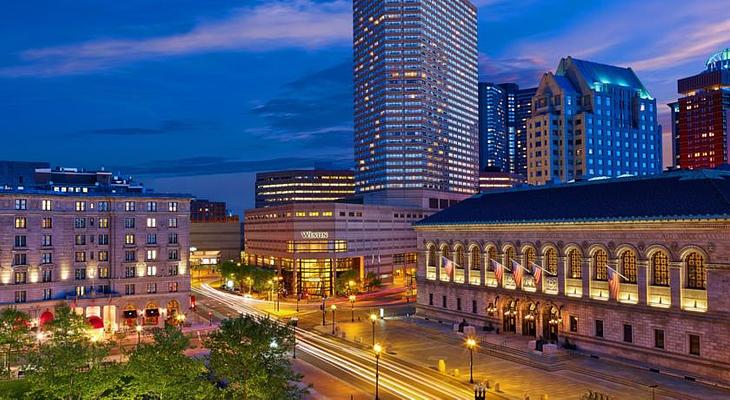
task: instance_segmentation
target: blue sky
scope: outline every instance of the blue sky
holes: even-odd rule
[[[349,166],[352,158],[351,2],[303,0],[251,1],[190,0],[156,1],[127,0],[122,2],[81,0],[71,2],[29,1],[4,3],[0,23],[0,133],[8,139],[0,149],[0,159],[46,160],[55,165],[95,168],[100,166],[132,176],[159,191],[181,191],[228,202],[236,213],[253,204],[253,177],[254,171],[312,166],[315,161]],[[725,1],[632,0],[600,1],[524,1],[479,0],[480,71],[482,80],[516,81],[525,86],[536,86],[542,73],[555,68],[562,55],[633,67],[651,93],[663,104],[675,98],[677,78],[700,72],[708,55],[730,44],[730,9]]]

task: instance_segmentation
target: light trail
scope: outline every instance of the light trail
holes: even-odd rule
[[[408,365],[395,358],[382,354],[380,368],[380,381],[381,387],[400,398],[417,400],[446,399],[460,400],[473,398],[473,392],[464,386],[441,380],[437,373]],[[369,383],[374,382],[375,375],[374,371],[375,363],[374,355],[369,351],[353,347],[346,347],[340,342],[332,338],[313,333],[300,328],[295,328],[298,349],[315,358],[337,369]],[[249,314],[259,317],[268,317],[265,313],[247,304],[248,299],[235,295],[221,292],[205,284],[199,289],[193,290],[213,299],[240,313]]]

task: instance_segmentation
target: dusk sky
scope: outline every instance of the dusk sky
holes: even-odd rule
[[[282,0],[278,1],[105,1],[77,0],[70,2],[28,0],[5,2],[0,17],[0,118],[4,140],[0,150],[0,159],[48,161],[55,165],[108,169],[130,175],[158,191],[176,191],[228,202],[234,213],[253,206],[253,173],[257,171],[313,166],[313,162],[330,162],[350,168],[352,162],[351,1]],[[536,86],[542,73],[554,70],[563,55],[632,67],[660,104],[660,118],[667,133],[668,102],[676,98],[676,79],[703,71],[706,59],[721,48],[730,47],[730,10],[727,0],[689,2],[685,0],[543,1],[476,0],[479,10],[480,79],[499,82],[516,81],[524,86]]]

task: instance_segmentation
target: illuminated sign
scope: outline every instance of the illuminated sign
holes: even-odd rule
[[[329,235],[328,232],[307,231],[304,231],[300,232],[302,238],[305,239],[328,239]]]

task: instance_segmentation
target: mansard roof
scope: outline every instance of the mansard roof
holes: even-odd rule
[[[668,172],[661,175],[642,177],[628,177],[513,189],[479,194],[418,222],[415,226],[459,225],[470,224],[507,224],[624,221],[638,220],[644,221],[703,219],[730,219],[730,171],[714,170],[697,170]]]

